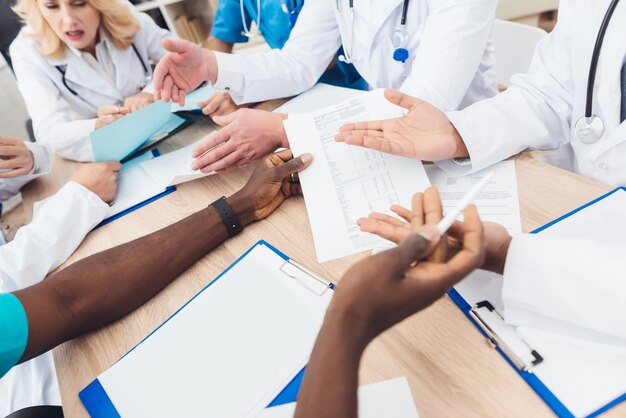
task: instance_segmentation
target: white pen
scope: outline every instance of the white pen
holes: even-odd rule
[[[452,225],[460,214],[461,214],[482,190],[486,185],[495,172],[490,170],[471,190],[470,189],[456,206],[438,223],[437,227],[440,235],[443,236]]]

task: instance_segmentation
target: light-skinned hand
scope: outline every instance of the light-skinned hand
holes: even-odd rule
[[[135,112],[153,103],[154,103],[154,96],[151,94],[143,92],[139,92],[141,93],[136,94],[125,99],[124,103],[124,107],[131,113]]]
[[[249,107],[248,105],[236,105],[229,94],[225,92],[215,92],[212,96],[203,101],[198,102],[198,104],[202,109],[203,114],[211,117],[228,115],[236,111],[236,110]]]
[[[383,120],[353,123],[342,126],[335,140],[347,144],[360,146],[392,154],[430,161],[435,161],[458,157],[468,157],[468,151],[458,132],[443,112],[426,102],[415,98],[398,91],[387,89],[384,94],[387,101],[409,110],[405,116],[398,118]]]
[[[29,174],[33,170],[34,164],[34,159],[33,155],[24,142],[24,141],[18,138],[4,137],[0,137],[0,179],[14,178]]]
[[[165,38],[161,42],[167,53],[156,66],[154,73],[153,80],[155,91],[154,96],[155,100],[161,100],[165,102],[174,101],[183,107],[185,100],[185,94],[194,90],[202,83],[207,80],[214,84],[217,77],[217,62],[213,52],[186,40],[174,40]]]
[[[274,151],[278,148],[287,146],[286,134],[283,125],[283,121],[288,116],[254,109],[241,109],[226,116],[213,117],[214,122],[224,127],[211,135],[200,145],[192,151],[192,157],[196,158],[191,167],[194,170],[199,170],[204,173],[218,172],[245,165]]]
[[[73,175],[70,180],[80,184],[95,194],[106,203],[112,202],[115,198],[117,190],[117,182],[118,174],[122,165],[118,162],[104,162],[102,163],[93,163],[83,164]]]
[[[95,125],[95,129],[99,129],[125,116],[129,113],[129,109],[123,106],[111,105],[107,105],[102,107],[97,110],[97,117]]]

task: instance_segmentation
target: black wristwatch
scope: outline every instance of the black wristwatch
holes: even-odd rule
[[[218,214],[222,221],[230,237],[234,236],[241,232],[243,228],[240,223],[232,209],[228,203],[225,196],[224,196],[209,205],[212,206]]]

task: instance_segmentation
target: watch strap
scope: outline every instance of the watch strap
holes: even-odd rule
[[[243,230],[243,228],[240,223],[232,209],[224,196],[211,203],[211,205],[217,213],[222,221],[228,233],[229,237],[233,237],[239,233]]]

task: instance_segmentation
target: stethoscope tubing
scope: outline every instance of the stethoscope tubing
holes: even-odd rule
[[[588,77],[586,98],[585,117],[590,118],[593,114],[593,94],[599,58],[604,38],[606,34],[612,16],[620,0],[613,0],[609,7],[602,22],[593,50],[589,73]]]

